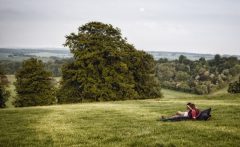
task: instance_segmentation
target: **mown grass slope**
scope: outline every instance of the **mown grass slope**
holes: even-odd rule
[[[9,108],[13,108],[14,107],[13,104],[12,104],[15,98],[16,94],[14,83],[15,81],[16,83],[16,79],[14,75],[7,75],[8,80],[9,82],[9,86],[8,84],[7,89],[10,93],[10,98],[9,96],[7,103],[6,101],[6,106]]]
[[[0,109],[0,146],[225,146],[239,146],[240,142],[240,95],[220,95],[222,96],[195,97],[176,99],[165,98],[157,100],[134,100],[110,102],[74,104],[37,107]],[[162,115],[169,115],[173,114],[178,110],[184,110],[186,102],[194,102],[202,109],[212,107],[213,111],[211,120],[205,121],[162,122],[156,120]]]
[[[200,95],[190,93],[184,92],[173,90],[162,88],[161,91],[163,93],[163,97],[166,98],[182,98],[187,97],[187,98],[199,96]]]

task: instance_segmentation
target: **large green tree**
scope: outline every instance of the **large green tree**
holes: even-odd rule
[[[16,100],[14,104],[18,107],[31,106],[44,105],[48,105],[52,104],[56,102],[54,85],[52,84],[51,73],[47,71],[44,69],[44,65],[42,61],[32,58],[23,62],[22,66],[16,73],[16,82],[15,84],[16,88],[17,96]]]
[[[6,86],[8,85],[8,80],[1,66],[0,67],[0,108],[2,108],[6,107],[6,104],[5,104],[8,99],[9,95],[9,91],[6,90]]]
[[[142,51],[137,51],[133,45],[129,44],[125,38],[122,38],[120,29],[116,28],[109,24],[105,24],[100,22],[91,22],[79,27],[79,28],[77,33],[72,33],[66,37],[66,41],[65,46],[69,47],[74,56],[73,62],[65,64],[62,69],[62,85],[58,93],[58,101],[61,103],[72,102],[93,101],[129,99],[142,98],[159,97],[161,96],[160,87],[156,82],[153,75],[154,61],[152,56]]]

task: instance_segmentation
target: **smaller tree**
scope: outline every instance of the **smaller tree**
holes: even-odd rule
[[[239,80],[229,84],[228,92],[231,93],[240,93],[240,78],[239,76]]]
[[[15,102],[14,105],[18,107],[31,106],[44,105],[48,105],[52,104],[56,102],[55,93],[55,89],[50,76],[52,75],[52,74],[44,69],[44,65],[42,61],[32,58],[23,62],[22,68],[19,69],[16,74],[16,81],[15,85],[16,87],[17,97]]]
[[[195,93],[198,94],[202,95],[203,94],[208,94],[208,87],[207,86],[203,84],[198,84],[200,85],[196,85],[195,89]]]
[[[186,81],[190,79],[190,75],[187,73],[182,71],[178,71],[180,72],[177,72],[175,77],[177,81]]]

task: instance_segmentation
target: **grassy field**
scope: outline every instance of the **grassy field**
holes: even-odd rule
[[[163,97],[166,98],[182,98],[186,97],[190,98],[191,97],[195,97],[199,95],[188,93],[183,92],[167,89],[161,88],[163,89],[161,90],[163,94]]]
[[[150,146],[216,146],[239,146],[240,142],[240,95],[234,95],[226,94],[226,89],[208,96],[198,96],[193,94],[189,94],[163,89],[164,98],[159,99],[141,100],[133,100],[109,102],[59,105],[37,107],[19,108],[13,108],[11,102],[15,93],[13,85],[10,84],[9,89],[13,95],[8,103],[8,109],[0,109],[0,146],[75,146]],[[212,118],[208,121],[193,121],[171,122],[166,122],[156,121],[163,115],[171,115],[180,110],[185,110],[185,104],[188,102],[194,102],[201,109],[212,107]],[[8,76],[11,83],[15,80],[14,76]],[[57,81],[61,80],[58,77]]]
[[[7,107],[9,108],[13,108],[14,107],[12,103],[14,100],[14,98],[16,95],[14,83],[16,80],[15,76],[13,75],[7,75],[7,77],[10,83],[9,84],[7,88],[7,89],[10,93],[10,96],[6,104]]]
[[[0,146],[89,146],[225,146],[239,146],[240,142],[240,95],[223,95],[221,96],[195,97],[176,99],[165,98],[158,100],[138,100],[110,102],[61,105],[37,107],[0,109]],[[213,111],[211,120],[207,121],[194,121],[172,122],[161,122],[156,120],[162,115],[170,115],[175,113],[176,110],[185,110],[185,104],[190,101],[195,103],[202,109],[212,107]]]

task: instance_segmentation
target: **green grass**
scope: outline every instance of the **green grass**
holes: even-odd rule
[[[187,98],[191,97],[195,97],[199,95],[183,92],[173,90],[167,89],[162,88],[162,91],[164,98],[180,98],[189,97]]]
[[[0,146],[91,146],[167,146],[238,146],[240,143],[240,95],[234,95],[226,94],[226,89],[216,93],[206,96],[199,96],[192,94],[163,89],[164,98],[160,99],[140,100],[134,100],[110,102],[61,105],[21,108],[13,108],[11,103],[14,99],[15,92],[12,84],[15,80],[14,76],[9,75],[8,78],[11,83],[8,88],[12,95],[7,104],[9,108],[5,109],[0,109]],[[164,122],[156,121],[163,115],[171,115],[180,110],[185,110],[185,104],[188,102],[195,102],[199,108],[203,109],[212,107],[212,118],[208,121],[194,121],[172,122]],[[61,79],[56,78],[57,82]]]
[[[227,94],[228,92],[227,93],[228,87],[225,87],[221,89],[216,91],[216,92],[211,93],[210,95],[216,95]]]
[[[6,104],[7,107],[9,108],[13,108],[14,107],[12,103],[14,100],[14,98],[16,95],[14,83],[16,80],[15,76],[13,75],[7,75],[7,77],[10,83],[9,84],[7,88],[7,89],[10,93],[10,96]]]
[[[216,96],[173,99],[165,98],[158,100],[133,100],[112,102],[92,103],[60,105],[37,107],[0,109],[0,146],[225,146],[238,146],[240,143],[240,95],[224,95],[222,96]],[[196,103],[201,109],[212,107],[212,119],[208,121],[194,121],[172,122],[165,122],[155,121],[162,115],[170,115],[175,113],[176,110],[185,110],[185,104],[190,101]]]

